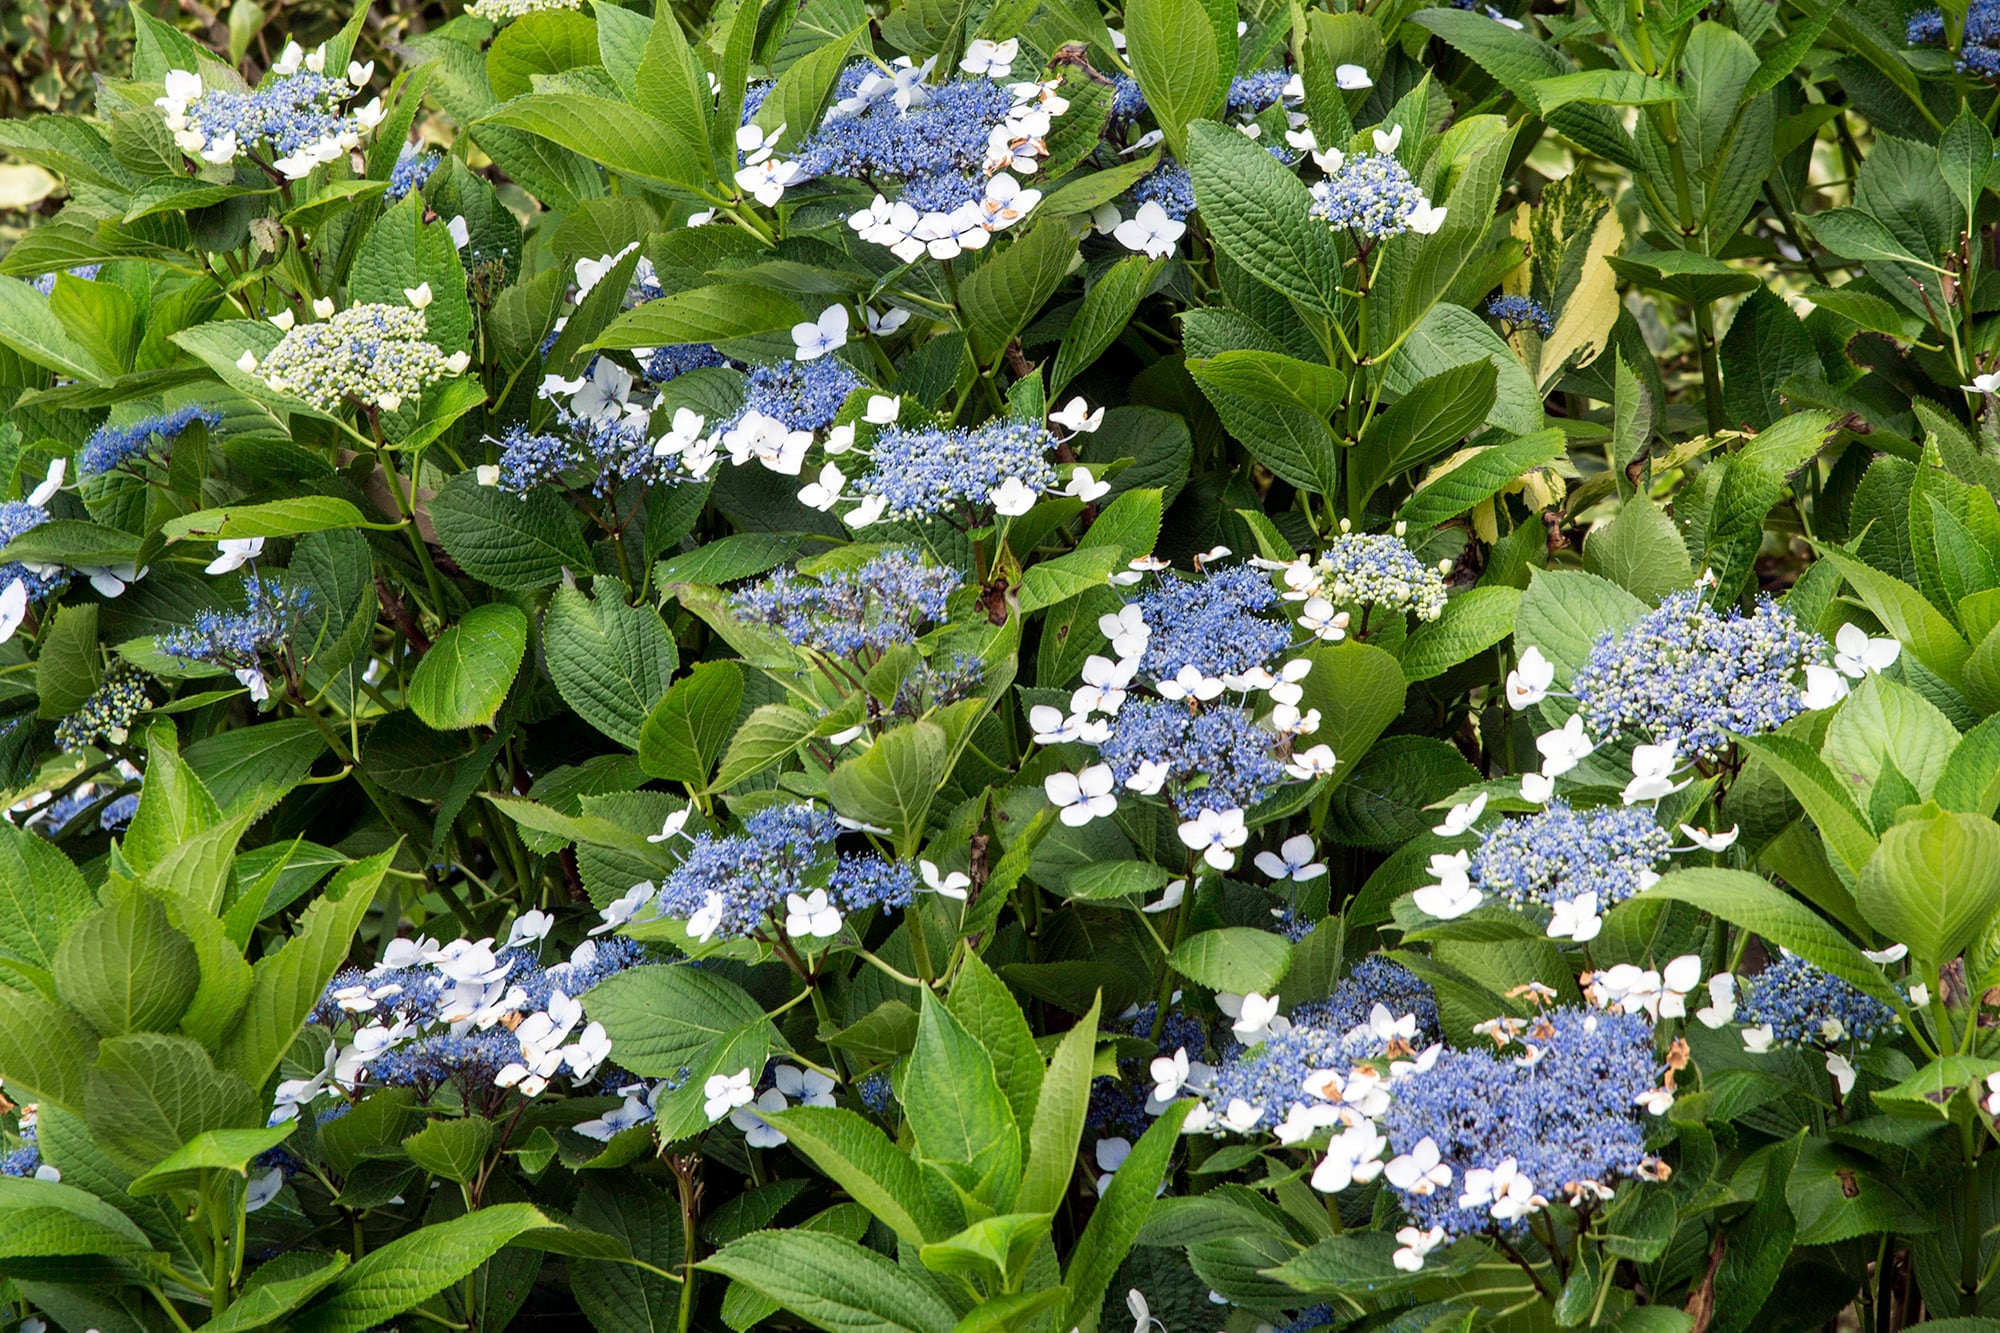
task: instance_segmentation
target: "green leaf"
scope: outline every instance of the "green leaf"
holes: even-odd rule
[[[1189,126],[1187,161],[1201,216],[1216,242],[1250,274],[1310,311],[1337,318],[1346,301],[1337,292],[1342,259],[1330,229],[1310,216],[1311,197],[1296,175],[1276,163],[1264,149],[1229,127],[1205,120]]]
[[[983,367],[995,366],[1005,350],[1059,286],[1076,258],[1076,244],[1066,223],[1052,217],[1036,223],[965,280],[959,291],[973,353]]]
[[[731,661],[697,663],[689,675],[671,685],[646,716],[639,732],[637,749],[641,765],[650,777],[681,782],[693,788],[703,787],[735,725],[744,690],[742,669]]]
[[[1303,653],[1314,665],[1302,683],[1301,708],[1319,710],[1323,722],[1313,741],[1332,747],[1342,775],[1352,770],[1379,736],[1403,711],[1407,688],[1403,668],[1396,658],[1381,648],[1351,640],[1333,644],[1316,643]]]
[[[560,1226],[555,1220],[527,1203],[500,1203],[445,1221],[428,1224],[373,1250],[335,1278],[319,1299],[290,1319],[288,1326],[299,1333],[356,1333],[404,1313],[464,1279],[506,1245],[529,1231]]]
[[[460,1184],[466,1184],[476,1177],[493,1142],[494,1130],[491,1122],[482,1118],[433,1119],[423,1130],[402,1140],[402,1147],[416,1165],[436,1176]]]
[[[67,332],[47,300],[26,283],[16,278],[0,278],[0,343],[29,362],[55,371],[69,378],[95,384],[105,384],[116,368],[100,365],[97,358]]]
[[[1759,877],[1744,871],[1704,867],[1669,872],[1644,896],[1687,903],[1751,931],[1847,981],[1886,1003],[1897,1004],[1901,1000],[1878,966],[1865,959],[1857,947],[1805,905]]]
[[[1573,102],[1620,106],[1652,105],[1680,100],[1680,90],[1670,82],[1645,76],[1633,71],[1598,69],[1538,79],[1531,86],[1530,94],[1543,116]]]
[[[436,640],[412,674],[406,697],[412,709],[425,724],[441,731],[489,725],[505,699],[526,652],[528,621],[521,609],[505,603],[492,603],[474,608]]]
[[[634,750],[640,747],[642,729],[678,665],[678,652],[665,624],[650,605],[631,606],[626,602],[624,584],[600,575],[592,598],[573,588],[559,588],[554,595],[542,631],[549,674],[566,702],[585,720],[614,741]]]
[[[787,1136],[792,1147],[908,1244],[921,1245],[939,1229],[919,1168],[910,1154],[890,1141],[879,1127],[848,1109],[800,1105],[770,1118]]]
[[[212,1176],[231,1175],[247,1179],[252,1160],[285,1140],[297,1126],[294,1121],[267,1128],[222,1129],[200,1132],[160,1163],[131,1182],[127,1192],[136,1198],[176,1191],[198,1191]]]
[[[98,643],[98,606],[87,604],[72,604],[60,607],[42,641],[39,659],[35,665],[35,683],[38,700],[37,715],[46,720],[58,719],[73,713],[97,690],[102,677],[101,655]]]
[[[1391,1237],[1379,1232],[1357,1232],[1329,1236],[1270,1271],[1277,1280],[1308,1295],[1349,1296],[1394,1291],[1416,1285],[1422,1278],[1395,1268],[1392,1257],[1396,1245]],[[1467,1271],[1472,1266],[1455,1246],[1427,1257],[1422,1274],[1433,1279]]]
[[[1869,924],[1894,941],[1907,944],[1921,966],[1941,965],[1958,956],[1988,924],[2000,906],[2000,828],[1984,816],[1950,813],[1896,825],[1883,832],[1879,848],[1864,866],[1855,895],[1857,905]]]
[[[1248,927],[1228,927],[1203,931],[1181,942],[1168,959],[1170,967],[1208,989],[1238,993],[1275,994],[1290,963],[1291,944],[1281,936]]]
[[[1409,468],[1421,466],[1483,425],[1496,400],[1497,365],[1488,358],[1464,363],[1428,377],[1376,418],[1355,447],[1349,470],[1353,495],[1350,507],[1365,502],[1384,481]]]
[[[1583,562],[1587,571],[1620,586],[1647,603],[1656,603],[1668,593],[1691,584],[1694,572],[1685,541],[1671,516],[1645,496],[1629,497],[1612,521],[1591,531],[1584,545]]]
[[[915,844],[923,836],[929,809],[949,773],[950,746],[945,731],[934,721],[924,720],[883,732],[866,751],[839,764],[827,778],[826,795],[835,809],[845,816],[886,830],[899,847]]]
[[[0,990],[0,1079],[21,1092],[33,1092],[38,1100],[83,1116],[87,1074],[98,1044],[96,1034],[79,1015],[27,991]]]
[[[1156,1193],[1169,1167],[1185,1117],[1195,1102],[1181,1098],[1168,1107],[1151,1125],[1116,1172],[1070,1256],[1063,1283],[1070,1296],[1062,1322],[1088,1330],[1095,1330],[1098,1312],[1111,1281],[1154,1206]]]
[[[1795,1136],[1761,1150],[1763,1177],[1751,1210],[1732,1230],[1714,1279],[1715,1318],[1709,1326],[1713,1333],[1741,1333],[1761,1326],[1757,1316],[1772,1291],[1791,1252],[1796,1233],[1796,1223],[1785,1193],[1807,1131],[1802,1128]]]
[[[338,872],[295,924],[289,941],[257,962],[249,1001],[223,1048],[222,1063],[260,1089],[275,1070],[322,996],[327,981],[347,956],[356,928],[365,916],[395,853],[393,849],[350,864]]]
[[[430,512],[444,549],[467,574],[502,591],[522,591],[542,588],[558,582],[565,569],[581,573],[595,569],[574,510],[551,488],[538,487],[519,497],[480,485],[470,470],[453,477],[430,503]]]
[[[526,12],[500,30],[486,51],[486,78],[495,98],[504,101],[533,91],[535,76],[554,74],[580,66],[600,64],[597,24],[588,16],[573,10]]]
[[[302,496],[263,503],[206,509],[169,520],[161,529],[168,541],[188,539],[207,540],[288,537],[316,531],[361,526],[367,520],[349,501],[329,496]]]
[[[1788,476],[1807,464],[1820,451],[1834,422],[1829,412],[1804,412],[1787,415],[1757,436],[1728,461],[1708,516],[1706,549],[1703,564],[1716,574],[1718,595],[1727,601],[1749,579],[1755,557],[1762,543],[1766,517],[1783,492]]]
[[[1959,114],[1945,130],[1938,147],[1938,161],[1943,175],[1970,226],[1992,171],[1994,148],[1993,137],[1981,118],[1968,107],[1962,107]]]
[[[348,1255],[338,1251],[325,1255],[299,1256],[296,1270],[282,1258],[265,1263],[249,1276],[244,1287],[227,1310],[202,1324],[203,1333],[254,1333],[277,1325],[282,1317],[312,1298],[349,1266]]]
[[[108,1255],[141,1255],[153,1250],[153,1244],[129,1217],[91,1193],[71,1185],[30,1178],[0,1177],[0,1259]]]
[[[1478,449],[1444,474],[1433,478],[1411,495],[1398,512],[1398,518],[1415,531],[1436,526],[1489,498],[1527,472],[1556,460],[1566,452],[1562,431],[1549,428],[1503,444]]]
[[[901,1270],[894,1262],[857,1244],[829,1234],[801,1229],[755,1232],[731,1243],[699,1265],[749,1286],[818,1327],[840,1333],[884,1333],[935,1333],[956,1323],[956,1314],[928,1285]]]
[[[86,1081],[86,1106],[93,1139],[122,1167],[139,1174],[155,1166],[206,1130],[257,1128],[265,1116],[258,1097],[245,1080],[215,1067],[208,1052],[190,1038],[141,1032],[106,1039],[100,1043],[97,1061]]]
[[[996,1075],[1018,1127],[1032,1124],[1043,1080],[1043,1063],[1030,1028],[1011,992],[976,954],[968,953],[951,990],[947,1007],[992,1059]]]
[[[1200,363],[1205,387],[1211,386],[1236,394],[1303,410],[1318,419],[1330,417],[1343,401],[1347,379],[1339,370],[1270,351],[1246,349],[1222,352]],[[1490,377],[1491,365],[1479,363]]]
[[[1127,50],[1133,72],[1175,157],[1187,161],[1188,123],[1214,114],[1233,69],[1223,70],[1218,44],[1205,7],[1197,0],[1133,0],[1126,10]]]
[[[1762,284],[1755,274],[1735,269],[1725,262],[1694,251],[1659,250],[1637,255],[1608,255],[1605,260],[1624,279],[1692,305],[1703,305],[1728,296],[1753,290]],[[1814,214],[1815,225],[1830,214]]]
[[[1836,567],[1868,608],[1920,663],[1956,689],[1960,686],[1963,669],[1972,649],[1952,624],[1915,589],[1899,579],[1879,571],[1843,549],[1829,544],[1818,544],[1816,550]]]
[[[1064,333],[1050,376],[1049,392],[1052,399],[1103,353],[1125,329],[1158,274],[1162,262],[1135,255],[1118,260],[1098,276],[1087,291]]]
[[[1025,615],[1082,594],[1092,588],[1106,586],[1107,577],[1124,563],[1120,546],[1092,545],[1032,565],[1024,572],[1017,609]]]
[[[1738,743],[1777,774],[1805,810],[1833,852],[1850,872],[1857,873],[1876,851],[1876,838],[1851,794],[1820,756],[1797,737],[1776,734],[1745,738]]]
[[[0,958],[9,958],[46,972],[53,967],[58,948],[68,928],[95,908],[95,900],[80,873],[65,855],[44,836],[0,822]]]
[[[1094,1001],[1089,1010],[1059,1041],[1047,1067],[1029,1135],[1027,1159],[1015,1207],[1031,1211],[1049,1211],[1059,1205],[1073,1175],[1093,1081],[1095,1048],[1100,1002]]]
[[[533,93],[512,99],[473,125],[475,137],[484,125],[516,129],[541,138],[640,182],[688,189],[700,188],[711,182],[712,172],[702,153],[669,124],[630,105],[606,97],[569,93]]]
[[[1601,577],[1576,571],[1537,571],[1518,605],[1514,638],[1519,648],[1537,647],[1555,668],[1555,682],[1566,688],[1586,659],[1599,636],[1608,630],[1621,630],[1641,618],[1649,608],[1630,593]]]
[[[645,965],[616,974],[588,991],[591,1017],[602,1023],[620,1054],[620,1065],[641,1076],[674,1078],[700,1058],[701,1054],[734,1031],[765,1021],[763,1009],[739,985],[717,974],[683,966]]]
[[[201,975],[196,952],[188,938],[169,924],[164,906],[149,896],[133,892],[79,920],[67,933],[55,958],[54,977],[58,995],[105,1037],[138,1031],[169,1031],[176,1025],[194,995]]]
[[[710,789],[725,792],[745,779],[786,758],[817,729],[817,720],[805,710],[778,703],[761,705],[747,717],[731,739]],[[641,762],[645,762],[645,741],[642,733]]]
[[[940,999],[927,991],[923,997],[916,1047],[897,1073],[895,1084],[920,1160],[943,1168],[960,1187],[993,1206],[1005,1208],[1017,1187],[1022,1148],[1017,1122],[999,1086],[993,1059]]]
[[[1112,900],[1156,892],[1174,877],[1173,872],[1150,862],[1123,860],[1091,863],[1074,868],[1063,878],[1062,891],[1065,897],[1090,901]]]
[[[1516,613],[1523,595],[1518,589],[1500,586],[1472,588],[1450,599],[1438,621],[1419,626],[1407,639],[1401,659],[1405,678],[1411,682],[1434,678],[1502,641],[1515,631]]]
[[[806,316],[795,300],[772,288],[742,284],[723,284],[696,288],[646,302],[612,321],[592,345],[596,348],[630,348],[725,341],[788,331]]]

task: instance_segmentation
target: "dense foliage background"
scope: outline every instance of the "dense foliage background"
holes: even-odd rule
[[[12,207],[0,277],[0,1216],[0,1326],[75,1330],[654,1329],[1621,1331],[2000,1329],[2000,508],[1994,139],[2000,10],[1792,0],[1547,4],[1033,0],[612,4],[110,6],[35,0],[0,13],[0,206]]]

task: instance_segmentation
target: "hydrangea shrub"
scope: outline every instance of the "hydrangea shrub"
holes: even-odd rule
[[[481,0],[416,8],[130,11],[130,57],[79,111],[0,122],[0,146],[45,198],[0,260],[0,1328],[29,1330],[766,1329],[1175,1333],[1594,1328],[1640,1333],[2000,1328],[2000,729],[2000,336],[1992,296],[1999,21],[1989,7],[1197,3],[1193,0],[640,4]]]

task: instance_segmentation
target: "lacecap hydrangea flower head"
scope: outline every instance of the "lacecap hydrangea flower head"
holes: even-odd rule
[[[413,290],[413,304],[405,306],[366,302],[337,312],[323,305],[319,322],[300,324],[283,315],[285,335],[260,362],[248,351],[238,363],[240,370],[258,373],[273,391],[291,394],[330,414],[350,401],[393,412],[438,380],[465,373],[471,358],[463,349],[448,355],[429,339],[428,321],[423,308],[432,298],[427,285]]]
[[[179,149],[219,166],[246,157],[293,180],[305,178],[317,167],[340,159],[359,145],[363,136],[382,122],[385,113],[379,97],[352,112],[344,106],[373,76],[374,64],[351,63],[345,72],[327,73],[328,53],[323,45],[306,54],[295,42],[288,42],[263,87],[247,92],[234,88],[207,86],[201,73],[175,69],[166,74],[164,96],[155,100]]]
[[[1177,817],[1181,840],[1213,869],[1229,869],[1248,837],[1244,814],[1285,778],[1310,779],[1334,769],[1331,749],[1305,741],[1320,726],[1317,711],[1300,709],[1309,659],[1282,660],[1293,646],[1293,626],[1274,612],[1281,598],[1266,571],[1250,565],[1212,568],[1227,551],[1209,552],[1195,578],[1166,576],[1099,621],[1113,656],[1090,655],[1068,710],[1037,704],[1028,715],[1038,744],[1082,743],[1096,748],[1098,762],[1050,776],[1043,785],[1064,823],[1075,827],[1117,810],[1120,790],[1138,798],[1164,797]],[[1133,561],[1138,577],[1162,571],[1164,561]]]
[[[1579,715],[1592,735],[1602,737],[1629,731],[1653,741],[1672,740],[1681,753],[1703,761],[1717,760],[1728,749],[1731,734],[1754,736],[1770,732],[1807,708],[1804,681],[1807,664],[1819,664],[1827,655],[1827,644],[1775,603],[1764,599],[1752,612],[1714,610],[1698,588],[1672,594],[1628,629],[1603,633],[1572,681]]]

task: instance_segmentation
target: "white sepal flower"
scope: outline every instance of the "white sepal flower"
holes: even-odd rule
[[[1068,827],[1081,827],[1096,818],[1110,816],[1117,809],[1117,799],[1113,793],[1115,777],[1109,764],[1096,764],[1075,773],[1061,772],[1050,774],[1044,781],[1045,795],[1058,808],[1060,821]]]
[[[1450,837],[1457,836],[1469,831],[1482,815],[1488,800],[1487,793],[1481,792],[1470,802],[1456,804],[1450,808],[1442,822],[1433,828],[1433,832],[1441,836]]]
[[[1327,869],[1324,863],[1314,862],[1315,843],[1310,834],[1299,834],[1285,840],[1277,853],[1261,850],[1254,859],[1254,865],[1268,877],[1275,880],[1306,882],[1325,874]]]
[[[1860,627],[1852,623],[1841,625],[1835,636],[1834,667],[1851,679],[1860,680],[1872,673],[1878,673],[1893,665],[1900,657],[1901,643],[1894,637],[1871,637]]]
[[[746,1068],[733,1075],[716,1074],[708,1077],[704,1085],[704,1112],[711,1122],[718,1121],[735,1109],[749,1104],[755,1097],[750,1069]]]
[[[815,359],[845,345],[848,339],[849,314],[845,306],[836,304],[828,307],[813,321],[795,324],[791,331],[796,350],[796,359],[803,361]]]

